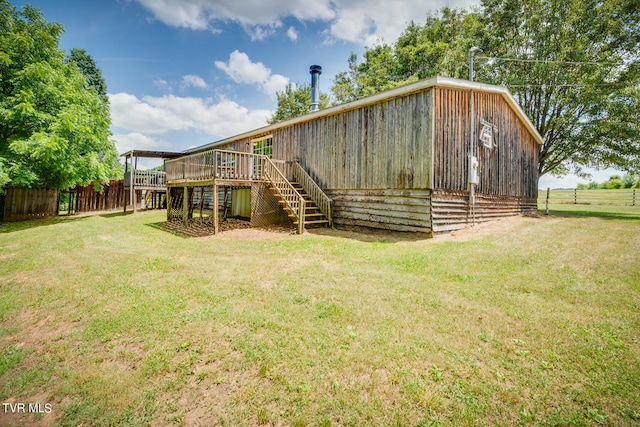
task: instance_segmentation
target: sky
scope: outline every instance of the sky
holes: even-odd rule
[[[132,149],[178,151],[212,142],[263,126],[277,107],[276,92],[285,88],[287,84],[310,82],[309,66],[317,64],[324,68],[320,81],[321,90],[328,92],[336,74],[347,70],[347,61],[351,53],[361,56],[367,46],[372,46],[381,41],[393,43],[410,21],[423,24],[428,14],[446,6],[467,8],[479,2],[473,0],[137,0],[8,0],[20,9],[26,2],[42,10],[45,20],[62,24],[65,29],[60,42],[60,49],[83,48],[94,58],[107,84],[112,116],[112,131],[119,154]],[[540,179],[540,188],[572,188],[585,180],[571,175],[561,179],[545,176]],[[603,182],[616,170],[593,172],[593,179]],[[141,159],[140,167],[153,167],[160,163],[153,159]]]

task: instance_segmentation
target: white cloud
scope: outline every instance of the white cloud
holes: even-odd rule
[[[295,27],[291,26],[287,31],[287,36],[293,41],[297,41],[298,35],[298,33]]]
[[[311,2],[307,0],[248,1],[228,0],[136,0],[154,14],[155,18],[171,26],[189,28],[197,30],[211,29],[211,23],[217,21],[231,21],[243,25],[249,32],[255,27],[269,27],[275,25],[280,26],[282,18],[292,16],[300,20],[328,20],[333,18],[335,13],[332,7],[331,0],[315,0]]]
[[[277,21],[267,25],[244,26],[246,31],[250,36],[253,41],[259,40],[263,40],[268,37],[276,33],[277,29],[281,27],[282,25],[281,21]]]
[[[195,30],[212,29],[216,23],[232,22],[240,24],[253,39],[262,39],[271,35],[282,26],[283,18],[292,17],[302,21],[320,21],[328,24],[324,34],[328,41],[342,40],[370,46],[382,39],[390,43],[396,39],[410,20],[423,22],[428,12],[437,10],[444,6],[455,7],[467,7],[480,3],[476,0],[457,0],[425,2],[424,0],[402,0],[390,2],[386,0],[289,0],[263,1],[212,0],[137,0],[159,20],[171,26],[191,28]],[[290,27],[287,31],[287,36],[293,40]]]
[[[167,95],[160,97],[145,97],[140,99],[133,95],[125,93],[109,94],[111,106],[113,127],[124,130],[124,135],[147,134],[161,134],[171,131],[194,131],[221,138],[230,136],[263,126],[272,112],[268,110],[250,110],[222,96],[217,102],[210,98],[180,97],[172,95]],[[150,144],[155,140],[149,137],[145,139],[138,137],[141,144]]]
[[[253,63],[246,53],[235,50],[230,55],[228,62],[218,61],[215,62],[216,67],[223,71],[233,79],[237,83],[256,84],[260,86],[261,90],[275,99],[276,92],[284,90],[289,81],[288,78],[279,74],[272,74],[271,69],[267,68],[262,62]]]
[[[203,78],[199,76],[195,75],[185,75],[182,79],[181,87],[183,88],[194,87],[199,88],[206,89],[208,86]]]
[[[182,117],[175,115],[172,111],[156,107],[152,102],[146,102],[137,98],[135,95],[125,93],[109,94],[111,109],[112,122],[115,127],[131,130],[131,131],[155,134],[161,134],[171,130],[185,130],[192,126],[191,121],[188,117]]]

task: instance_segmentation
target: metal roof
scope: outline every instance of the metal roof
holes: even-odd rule
[[[185,152],[176,152],[160,151],[138,150],[131,150],[127,152],[122,154],[121,153],[121,157],[135,157],[158,158],[169,159],[179,157],[185,155]]]
[[[517,102],[507,87],[437,76],[432,78],[423,80],[381,92],[377,94],[307,114],[246,132],[211,143],[185,150],[184,154],[191,154],[210,149],[239,140],[270,133],[279,129],[333,115],[386,101],[395,98],[418,92],[434,87],[445,87],[480,91],[488,93],[501,94],[506,101],[536,140],[541,145],[544,140]]]

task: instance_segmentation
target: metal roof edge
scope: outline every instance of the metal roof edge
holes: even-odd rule
[[[507,87],[445,77],[437,76],[393,88],[370,96],[307,114],[252,130],[211,143],[185,150],[184,154],[191,154],[210,149],[239,140],[270,133],[276,130],[328,116],[370,105],[383,101],[418,92],[436,86],[480,91],[501,94],[539,144],[543,144],[543,139],[517,102]]]

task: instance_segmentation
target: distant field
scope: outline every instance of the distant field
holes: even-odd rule
[[[551,190],[549,200],[551,204],[567,204],[596,205],[633,206],[640,207],[640,189],[621,189],[619,190]],[[547,192],[546,190],[539,190],[539,203],[545,203]]]
[[[427,240],[413,234],[365,233],[321,230],[299,236],[280,232],[250,229],[228,231],[212,237],[186,238],[158,229],[165,212],[37,220],[0,225],[0,397],[3,403],[39,403],[40,414],[0,412],[0,425],[119,426],[165,425],[378,426],[638,426],[640,419],[640,213],[637,208],[579,206],[557,204],[548,217],[511,219],[484,224],[449,235]]]

